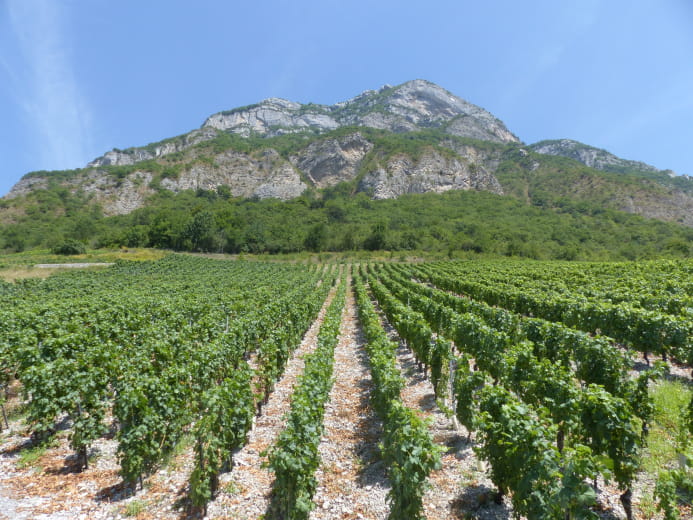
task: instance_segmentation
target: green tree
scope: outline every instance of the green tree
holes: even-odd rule
[[[324,223],[319,223],[311,227],[304,241],[304,247],[310,251],[317,252],[324,250],[325,248],[327,237],[327,230]]]
[[[59,244],[52,248],[52,253],[59,255],[77,255],[86,253],[86,248],[84,244],[76,240],[72,239],[67,239]]]
[[[372,251],[386,249],[387,241],[387,224],[381,221],[374,224],[371,229],[371,234],[366,239],[364,243],[364,248]]]
[[[183,234],[186,240],[189,241],[190,248],[195,251],[216,251],[219,247],[219,235],[212,211],[205,210],[195,214],[187,223]]]

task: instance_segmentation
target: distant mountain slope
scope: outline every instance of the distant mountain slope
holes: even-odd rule
[[[138,161],[153,159],[183,150],[199,142],[212,139],[217,135],[216,130],[237,134],[246,137],[254,136],[269,137],[308,131],[316,133],[322,133],[346,126],[361,126],[398,132],[406,132],[431,128],[438,128],[452,135],[499,142],[519,142],[518,138],[509,131],[502,122],[487,111],[460,98],[433,83],[423,80],[414,80],[395,87],[385,86],[377,90],[369,90],[351,99],[334,105],[302,104],[278,98],[270,98],[256,104],[220,112],[209,116],[200,129],[178,137],[151,144],[145,147],[137,147],[109,152],[89,163],[90,167],[109,165],[128,165]]]
[[[574,159],[592,168],[607,171],[620,172],[626,170],[632,170],[644,172],[655,173],[662,171],[655,167],[642,162],[623,159],[616,156],[605,150],[590,146],[571,139],[559,139],[557,140],[545,140],[528,146],[533,150],[538,153],[549,155],[563,156]],[[665,172],[675,175],[667,169]]]
[[[603,207],[693,226],[693,181],[686,177],[674,177],[647,164],[621,159],[603,150],[569,140],[545,141],[526,147],[497,117],[428,81],[414,80],[395,87],[386,86],[334,105],[302,104],[280,99],[268,99],[257,104],[218,113],[208,117],[200,129],[150,145],[108,152],[82,169],[53,172],[33,172],[24,176],[4,199],[0,212],[0,222],[10,222],[31,211],[27,197],[46,192],[45,199],[65,198],[64,191],[98,206],[105,215],[122,215],[146,206],[151,198],[162,193],[177,193],[187,190],[215,190],[223,186],[232,197],[293,199],[308,191],[316,193],[344,184],[344,193],[364,193],[375,199],[390,199],[406,194],[462,190],[485,191],[512,196],[528,204],[550,208],[560,207],[567,200],[597,204]]]
[[[522,148],[507,153],[504,160],[493,172],[506,194],[517,198],[533,205],[547,207],[559,207],[565,204],[581,203],[640,215],[645,217],[679,223],[693,228],[693,181],[683,177],[672,178],[662,172],[622,172],[604,171],[591,168],[574,159],[537,153]]]

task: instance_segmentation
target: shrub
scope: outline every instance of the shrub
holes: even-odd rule
[[[82,243],[76,240],[69,239],[60,243],[55,246],[51,250],[53,254],[62,255],[77,255],[86,253],[86,246]]]

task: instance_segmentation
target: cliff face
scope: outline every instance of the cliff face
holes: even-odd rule
[[[453,95],[435,84],[422,80],[414,80],[395,87],[385,86],[376,91],[367,91],[354,98],[331,106],[310,104],[305,105],[277,98],[268,99],[258,104],[212,115],[203,123],[203,128],[213,128],[246,136],[253,135],[272,136],[304,130],[323,132],[346,126],[363,126],[397,132],[405,132],[431,128],[439,128],[453,135],[499,142],[519,142],[518,138],[511,133],[502,122],[485,110]]]
[[[642,162],[623,159],[612,154],[607,151],[572,140],[568,139],[563,139],[559,140],[549,140],[536,143],[530,146],[535,152],[547,155],[551,155],[567,157],[578,161],[589,167],[605,171],[613,171],[629,169],[644,172],[657,172],[664,171]],[[665,172],[673,174],[673,172],[667,171]]]
[[[495,177],[476,165],[458,157],[448,157],[436,151],[429,151],[416,160],[404,155],[397,155],[389,159],[385,165],[368,172],[360,182],[359,189],[365,191],[370,192],[375,199],[385,199],[396,198],[404,194],[434,192],[439,193],[454,189],[459,190],[482,190],[502,194],[503,190]]]
[[[547,173],[540,157],[549,155],[568,157],[594,169],[635,175],[643,185],[623,183],[610,184],[607,196],[588,171],[571,183],[544,178],[549,195],[599,201],[608,207],[693,226],[693,182],[639,162],[623,160],[605,151],[570,140],[543,141],[525,148],[503,123],[487,111],[460,98],[431,82],[414,80],[395,87],[385,86],[333,105],[302,104],[275,98],[209,116],[200,129],[146,146],[111,151],[89,163],[86,168],[69,172],[37,172],[24,176],[5,198],[12,199],[56,184],[89,195],[109,215],[126,214],[147,204],[147,198],[161,190],[212,189],[226,185],[233,196],[288,199],[300,196],[305,190],[328,188],[342,182],[353,182],[353,188],[377,198],[394,198],[407,193],[442,192],[453,189],[489,191],[500,194],[507,193],[531,203],[530,180]]]
[[[311,144],[298,154],[291,157],[291,161],[294,166],[303,172],[314,185],[319,188],[329,187],[344,181],[350,181],[356,178],[362,163],[367,154],[373,149],[374,145],[367,141],[359,132],[345,137],[317,141]]]
[[[218,113],[211,116],[203,123],[203,128],[209,128],[236,133],[246,137],[252,135],[271,136],[311,129],[319,131],[326,131],[335,129],[340,126],[329,114],[329,108],[321,106],[306,106],[286,100],[277,98],[271,98],[252,106]]]
[[[487,111],[460,98],[432,83],[422,80],[414,80],[395,87],[385,86],[378,90],[369,90],[349,100],[332,105],[302,104],[278,98],[270,98],[257,104],[217,113],[207,117],[201,128],[184,135],[147,146],[110,151],[86,165],[92,167],[111,165],[130,165],[140,161],[154,159],[184,150],[198,143],[215,138],[220,131],[232,133],[247,137],[254,136],[269,137],[307,131],[322,133],[346,126],[362,126],[386,130],[399,133],[432,128],[440,129],[452,135],[504,143],[519,143],[519,139],[507,129],[503,123]]]
[[[142,161],[154,159],[185,150],[197,144],[217,137],[218,132],[211,128],[203,128],[175,138],[168,139],[164,141],[146,147],[132,148],[125,150],[113,150],[95,159],[87,164],[87,168],[91,168],[103,166],[116,166],[131,165]]]
[[[191,150],[184,154],[183,167],[177,169],[175,174],[162,175],[132,166],[131,172],[122,177],[109,174],[106,168],[91,167],[64,181],[63,185],[74,191],[81,190],[100,204],[107,215],[126,214],[146,204],[146,199],[160,189],[176,192],[188,189],[201,189],[212,190],[222,185],[228,186],[232,195],[238,197],[278,198],[286,200],[300,196],[308,188],[327,188],[343,182],[355,181],[357,190],[369,193],[375,198],[394,198],[406,193],[443,192],[451,189],[480,190],[502,193],[502,188],[488,167],[493,167],[495,163],[488,155],[477,151],[473,146],[460,147],[460,154],[443,148],[427,147],[417,156],[405,153],[389,153],[357,131],[343,136],[322,138],[309,143],[302,149],[286,158],[272,148],[264,148],[250,153],[228,150],[211,155],[202,154]],[[48,177],[31,176],[25,178],[13,188],[10,197],[20,196],[48,186]]]
[[[285,161],[273,150],[266,150],[256,156],[229,151],[214,156],[213,160],[197,163],[183,170],[175,178],[164,178],[159,181],[160,188],[153,183],[154,176],[151,172],[136,170],[122,179],[105,174],[97,169],[91,169],[84,175],[67,180],[63,184],[69,188],[93,195],[93,200],[101,205],[106,215],[126,214],[145,205],[148,197],[154,195],[158,189],[164,188],[175,193],[188,189],[214,189],[222,185],[229,186],[232,196],[241,197],[277,198],[287,200],[301,195],[307,186],[302,180],[298,171],[289,163]],[[33,179],[21,180],[7,197],[16,197],[47,186],[46,179]]]

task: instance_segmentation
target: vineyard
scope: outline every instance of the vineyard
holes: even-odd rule
[[[119,261],[105,270],[62,272],[43,280],[29,279],[0,284],[0,427],[0,518],[78,518],[415,519],[478,518],[482,519],[693,518],[693,382],[693,262],[677,261],[631,263],[473,262],[302,264],[217,260],[172,254],[157,261]]]

